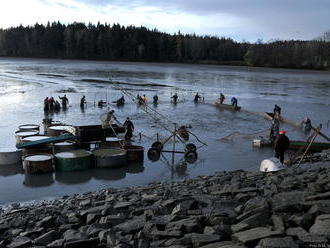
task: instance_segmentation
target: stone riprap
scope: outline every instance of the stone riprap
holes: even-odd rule
[[[16,204],[10,209],[2,210],[0,217],[0,247],[18,248],[33,247],[114,247],[121,248],[136,247],[140,248],[157,247],[170,247],[174,248],[187,247],[221,248],[238,247],[281,248],[302,247],[329,247],[330,229],[330,169],[325,167],[308,169],[289,169],[275,173],[264,174],[260,172],[237,171],[218,173],[212,176],[204,176],[172,183],[156,183],[141,187],[112,189],[72,196],[49,202],[42,202],[29,206],[20,206]]]

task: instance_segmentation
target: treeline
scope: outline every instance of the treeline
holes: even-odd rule
[[[65,25],[58,22],[46,25],[22,26],[5,29],[0,29],[0,56],[21,57],[78,59],[137,61],[170,62],[184,62],[230,64],[245,64],[253,66],[323,69],[330,69],[330,42],[322,41],[279,41],[262,44],[252,44],[244,42],[239,43],[229,38],[222,38],[210,36],[184,35],[179,32],[173,35],[143,27],[137,27],[131,26],[125,27],[118,24],[92,24],[76,23]]]

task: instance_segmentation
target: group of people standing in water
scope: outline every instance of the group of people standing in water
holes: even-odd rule
[[[44,111],[60,111],[61,109],[66,110],[69,104],[69,101],[65,94],[63,97],[59,96],[58,96],[60,101],[61,99],[61,105],[60,103],[57,99],[56,101],[53,97],[46,97],[44,100]]]
[[[235,107],[239,106],[238,105],[238,100],[234,95],[231,99],[231,105]],[[224,97],[223,93],[220,93],[220,95],[219,100],[218,98],[220,104],[224,104],[225,99],[225,95]]]

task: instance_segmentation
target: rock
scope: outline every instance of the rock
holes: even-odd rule
[[[185,233],[200,232],[202,231],[202,228],[198,219],[196,218],[187,218],[189,219],[184,219],[172,222],[169,223],[166,228],[168,229],[166,230],[183,230]]]
[[[52,227],[54,223],[53,220],[53,216],[48,216],[44,218],[40,221],[36,223],[36,226],[39,227],[43,227],[47,228]]]
[[[92,199],[87,199],[82,201],[78,204],[82,207],[90,206],[92,201],[90,200]]]
[[[89,208],[90,209],[80,211],[80,215],[83,216],[87,216],[89,214],[93,214],[91,213],[98,214],[102,214],[101,212],[109,207],[107,206],[109,205],[102,205],[104,206],[100,206]]]
[[[306,192],[300,191],[294,191],[292,192],[280,193],[273,196],[272,201],[271,199],[271,204],[273,211],[280,212],[300,212],[308,209],[309,208],[307,204],[305,202],[305,198],[309,196],[311,194]]]
[[[30,247],[32,243],[31,239],[26,237],[19,236],[15,238],[14,238],[12,242],[6,247],[10,248],[21,248]]]
[[[154,230],[149,234],[151,238],[152,237],[153,240],[163,239],[176,238],[180,238],[182,235],[181,231],[164,231]]]
[[[309,209],[310,210],[307,212],[316,217],[317,216],[323,214],[330,214],[330,201],[321,201],[323,202],[318,202],[314,203],[314,205]]]
[[[310,196],[308,196],[306,197],[306,201],[311,201],[322,200],[326,200],[324,199],[329,200],[330,198],[330,192],[326,192],[324,193],[318,194]]]
[[[34,243],[38,245],[46,245],[52,242],[57,239],[59,235],[58,234],[56,231],[52,230],[40,236],[34,240]]]
[[[58,239],[60,240],[56,240],[51,243],[47,245],[47,247],[52,248],[59,248],[63,247],[64,241],[64,239]]]
[[[203,246],[201,247],[204,248],[246,248],[246,246],[230,241],[224,241],[222,242],[218,242],[210,244]]]
[[[206,226],[204,229],[203,234],[209,234],[210,235],[217,234],[216,230],[212,227],[210,226]]]
[[[98,238],[92,238],[94,239],[79,240],[77,241],[67,242],[64,244],[64,248],[88,248],[95,247],[99,242]]]
[[[96,220],[101,216],[98,214],[88,214],[86,220],[86,224],[88,225],[93,223],[97,221]]]
[[[283,221],[283,220],[280,216],[276,215],[272,215],[271,219],[273,224],[273,228],[274,230],[279,232],[280,233],[284,233],[285,231],[285,227]]]
[[[121,231],[125,233],[135,233],[139,231],[144,227],[145,223],[145,222],[144,218],[137,218],[139,217],[132,219],[118,225],[114,226],[114,229],[117,230]]]
[[[221,235],[198,234],[200,233],[188,233],[190,234],[186,234],[183,238],[180,239],[181,244],[189,246],[198,247],[212,243],[220,241],[221,237],[219,236]]]
[[[77,215],[76,213],[70,213],[66,215],[67,218],[69,223],[79,223],[80,221],[80,220]]]
[[[251,229],[255,227],[261,227],[266,225],[268,221],[269,217],[269,212],[267,211],[264,211],[260,212],[247,218],[236,224],[231,226],[233,233],[239,232],[244,230]]]
[[[133,205],[135,205],[131,202],[118,202],[114,205],[114,209],[118,209],[127,208]]]
[[[293,241],[292,237],[285,237],[283,238],[267,238],[260,240],[259,244],[258,244],[257,248],[298,248],[298,244],[297,244]]]
[[[326,215],[321,215],[316,218],[314,225],[310,228],[309,232],[314,235],[326,236],[330,238],[330,215],[328,214]]]
[[[258,227],[256,228],[255,228],[233,234],[233,237],[245,244],[255,242],[260,240],[261,239],[276,236],[282,234],[276,231],[273,231],[268,228],[264,227]]]
[[[308,236],[309,234],[306,230],[300,227],[295,227],[297,228],[288,228],[286,231],[286,235],[296,237],[300,239],[303,239],[304,236]]]
[[[109,216],[101,217],[101,218],[99,222],[101,224],[109,224],[110,226],[114,226],[122,223],[125,222],[126,218],[124,216],[112,215],[107,215]]]
[[[78,232],[80,231],[69,229],[71,230],[67,230],[63,235],[63,239],[64,237],[65,242],[71,242],[75,241],[84,240],[88,239],[88,235],[84,233]]]

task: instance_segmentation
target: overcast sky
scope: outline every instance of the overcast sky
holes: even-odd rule
[[[122,25],[144,26],[175,34],[179,30],[183,33],[194,33],[202,35],[213,35],[229,37],[239,41],[245,40],[253,42],[259,39],[266,41],[273,39],[313,39],[326,31],[330,30],[330,0],[1,0],[0,11],[0,27],[4,28],[21,25],[32,25],[36,23],[47,23],[47,21],[59,21],[63,23],[82,22],[120,23]]]

